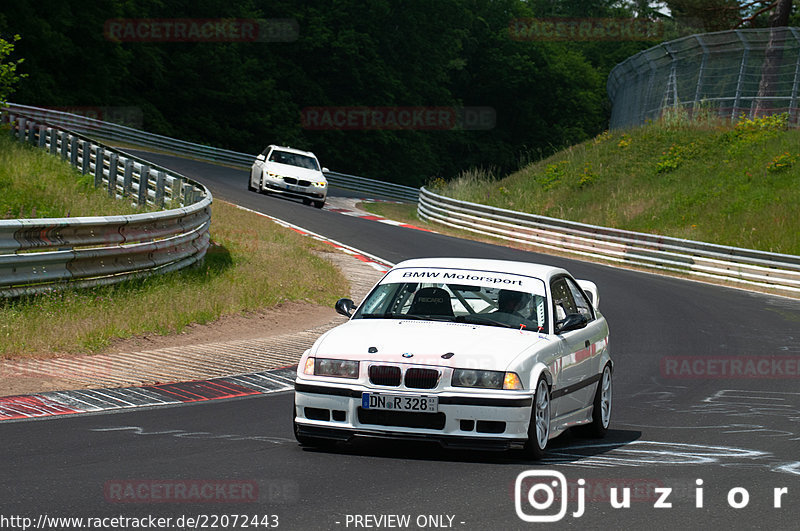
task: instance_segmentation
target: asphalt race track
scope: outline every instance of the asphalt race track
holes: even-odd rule
[[[247,192],[247,172],[172,157],[139,154],[206,183],[215,196],[287,221],[391,261],[428,256],[471,256],[543,262],[566,267],[577,277],[594,280],[600,289],[601,309],[611,325],[611,349],[615,364],[612,427],[604,440],[584,439],[569,433],[553,441],[546,460],[528,463],[520,454],[445,451],[431,444],[367,441],[327,451],[303,449],[294,442],[291,429],[291,392],[179,406],[0,423],[0,528],[15,528],[11,516],[32,518],[34,526],[40,517],[163,517],[174,529],[178,518],[199,518],[186,528],[232,529],[247,515],[249,528],[310,529],[528,529],[537,525],[521,520],[517,510],[534,519],[558,518],[562,503],[530,505],[523,480],[520,500],[515,504],[515,483],[520,473],[560,472],[567,480],[566,516],[551,527],[648,529],[745,528],[797,529],[800,512],[800,390],[797,384],[800,353],[800,301],[792,300],[521,251],[392,226],[305,206],[297,201]],[[176,485],[212,488],[210,498],[182,503],[163,493]],[[629,508],[612,508],[611,487],[630,491]],[[734,355],[749,363],[733,376],[719,373]],[[583,515],[574,515],[584,499]],[[135,492],[134,500],[121,494]]]

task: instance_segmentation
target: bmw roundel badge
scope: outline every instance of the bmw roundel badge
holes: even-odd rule
[[[402,355],[403,358],[409,358],[413,357],[413,354],[408,352],[404,353]]]

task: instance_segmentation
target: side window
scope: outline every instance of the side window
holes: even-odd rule
[[[554,309],[553,310],[556,322],[562,320],[568,315],[574,313],[579,313],[574,300],[572,292],[567,283],[564,277],[556,279],[551,285]]]
[[[564,279],[570,290],[577,309],[577,313],[584,315],[589,322],[595,319],[591,304],[582,290],[577,284],[570,279]]]

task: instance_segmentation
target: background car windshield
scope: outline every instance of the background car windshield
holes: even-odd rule
[[[269,158],[269,162],[275,162],[313,170],[319,171],[319,167],[316,160],[312,157],[295,153],[277,150],[273,150]]]
[[[537,294],[506,289],[459,284],[437,283],[385,283],[376,287],[361,306],[353,318],[417,319],[462,322],[492,326],[508,327],[541,332],[547,330],[546,298]]]

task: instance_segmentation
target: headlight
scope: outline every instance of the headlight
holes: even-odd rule
[[[312,184],[313,186],[323,188],[327,186],[327,182],[313,182]]]
[[[319,376],[338,377],[356,379],[359,375],[359,361],[318,358],[308,357],[304,369],[304,374],[313,374]]]
[[[283,177],[275,173],[269,172],[267,172],[267,173],[270,178],[277,179],[283,179]]]
[[[492,371],[465,369],[454,369],[452,380],[452,385],[456,387],[469,387],[491,389],[522,389],[521,381],[518,375],[512,372]]]

